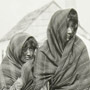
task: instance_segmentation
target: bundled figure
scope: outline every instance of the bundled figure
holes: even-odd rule
[[[29,34],[24,33],[20,33],[18,34],[17,34],[11,39],[6,51],[6,55],[4,59],[3,59],[1,64],[0,67],[0,90],[21,90],[21,89],[24,85],[24,81],[23,79],[27,80],[24,78],[26,77],[23,77],[23,74],[26,73],[21,70],[23,69],[24,71],[25,65],[29,67],[29,70],[31,70],[30,74],[31,72],[31,76],[32,74],[32,70],[35,58],[35,54],[37,47],[38,49],[38,44],[35,38],[34,37],[29,35]]]
[[[78,16],[76,10],[72,9],[67,9],[63,10],[60,10],[56,12],[55,13],[52,17],[49,24],[47,31],[47,39],[43,45],[41,46],[37,52],[35,60],[34,69],[34,74],[35,80],[34,78],[33,84],[26,90],[40,90],[43,86],[47,85],[48,82],[49,84],[49,90],[84,90],[84,89],[89,87],[90,85],[90,63],[89,56],[87,50],[87,49],[84,43],[76,34],[78,27]]]

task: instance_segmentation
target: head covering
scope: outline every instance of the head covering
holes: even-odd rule
[[[6,51],[6,55],[2,62],[0,66],[0,89],[4,87],[5,87],[9,88],[16,80],[19,76],[20,78],[21,72],[21,68],[24,63],[22,61],[20,57],[21,57],[21,53],[23,45],[28,38],[33,37],[26,33],[19,33],[15,35],[15,37],[14,35],[10,41]]]
[[[47,39],[43,45],[38,51],[36,57],[34,69],[34,74],[35,78],[34,82],[36,82],[31,86],[34,86],[34,89],[32,90],[38,90],[48,82],[49,82],[50,86],[50,90],[76,90],[76,88],[80,88],[80,90],[81,90],[81,87],[78,85],[83,85],[83,88],[87,87],[87,83],[83,81],[88,78],[90,73],[89,71],[90,67],[90,63],[89,58],[86,47],[82,40],[77,36],[76,35],[76,30],[72,38],[72,40],[71,38],[65,46],[67,30],[67,22],[68,24],[67,18],[69,14],[73,12],[77,15],[77,14],[76,10],[72,9],[63,9],[65,10],[60,10],[54,13],[54,15],[52,17],[48,26],[47,33]],[[66,86],[73,87],[70,89],[66,88]],[[78,21],[78,16],[76,17],[77,21]],[[80,82],[80,84],[76,83],[79,82]],[[88,84],[90,81],[88,82],[87,80]],[[78,25],[78,22],[77,23]],[[87,78],[86,77],[87,75]],[[65,89],[62,89],[63,88]]]

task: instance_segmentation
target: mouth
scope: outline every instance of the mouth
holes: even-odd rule
[[[32,59],[32,57],[30,56],[26,56],[25,59],[28,60]]]
[[[69,34],[67,34],[67,40],[70,40],[71,35]]]
[[[68,33],[67,36],[67,40],[70,40],[73,36],[73,34],[72,33]]]
[[[31,58],[28,56],[26,56],[25,59],[28,60]]]

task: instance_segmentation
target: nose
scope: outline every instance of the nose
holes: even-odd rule
[[[70,34],[72,33],[72,29],[70,28],[69,27],[67,33]]]
[[[31,54],[29,49],[27,49],[27,56],[30,56]]]

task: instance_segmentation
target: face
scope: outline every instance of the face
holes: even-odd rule
[[[75,32],[74,28],[73,27],[73,22],[71,21],[70,20],[69,25],[67,31],[67,41],[69,41],[73,36]]]
[[[29,61],[27,60],[32,60],[34,57],[34,51],[35,51],[33,48],[32,49],[30,44],[27,44],[26,47],[23,47],[22,52],[21,60],[24,62]]]

